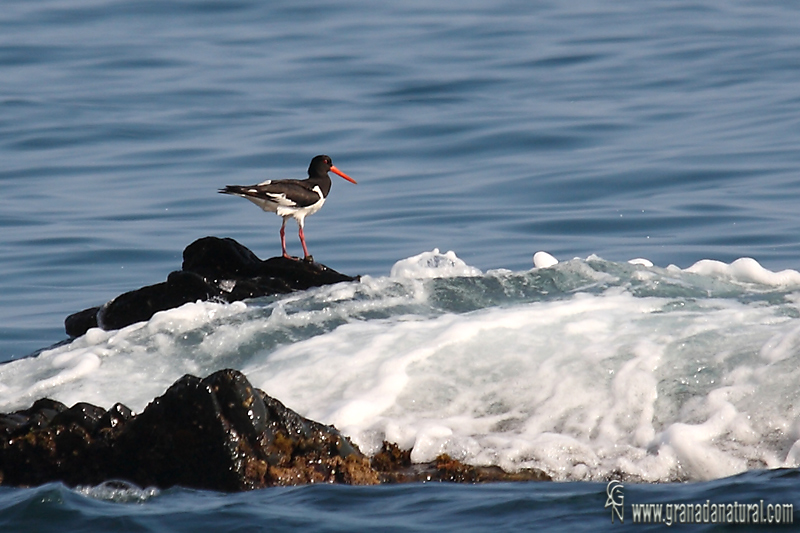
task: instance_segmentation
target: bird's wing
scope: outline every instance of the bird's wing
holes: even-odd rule
[[[291,207],[306,207],[315,204],[322,198],[322,194],[318,187],[310,189],[301,180],[282,180],[280,181],[267,181],[251,186],[227,186],[219,191],[223,193],[255,198],[270,201],[280,206]]]

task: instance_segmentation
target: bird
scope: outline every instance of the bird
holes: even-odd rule
[[[333,172],[351,183],[356,184],[355,180],[334,166],[330,157],[326,155],[318,155],[312,159],[308,169],[308,178],[303,180],[292,179],[278,180],[268,180],[250,186],[228,185],[218,191],[219,193],[240,196],[252,202],[265,211],[274,213],[283,218],[280,233],[283,258],[295,259],[287,253],[285,234],[285,226],[287,219],[294,218],[298,224],[299,236],[303,249],[305,262],[313,262],[313,258],[308,250],[304,234],[304,223],[305,217],[316,213],[323,205],[330,191],[332,183],[328,172]]]

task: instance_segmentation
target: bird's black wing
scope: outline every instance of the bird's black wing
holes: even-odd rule
[[[259,184],[248,186],[228,186],[218,191],[221,193],[237,195],[245,197],[258,198],[288,207],[306,207],[317,203],[322,197],[322,193],[318,186],[311,189],[302,180],[282,180],[278,181],[266,181]]]

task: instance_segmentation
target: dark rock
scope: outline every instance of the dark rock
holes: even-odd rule
[[[120,403],[117,403],[100,418],[97,428],[101,430],[106,429],[113,429],[120,426],[129,420],[134,416],[133,412],[126,406]]]
[[[242,279],[253,277],[255,268],[261,261],[253,252],[233,239],[229,238],[218,238],[209,236],[195,241],[184,249],[182,269],[186,271],[194,272],[208,279]]]
[[[161,396],[153,400],[140,415],[134,415],[125,405],[117,404],[107,411],[86,403],[79,403],[69,408],[59,402],[47,399],[38,400],[28,409],[0,415],[0,485],[28,486],[60,481],[68,485],[95,485],[112,480],[120,480],[142,486],[170,487],[176,485],[207,490],[236,491],[272,486],[320,483],[371,484],[428,481],[474,482],[549,480],[543,472],[532,470],[509,474],[496,467],[474,467],[443,455],[429,464],[411,464],[409,452],[387,442],[371,463],[338,429],[302,417],[262,391],[252,387],[244,375],[234,370],[221,370],[203,379],[188,374],[177,381]]]
[[[0,416],[0,484],[16,486],[36,485],[59,480],[69,485],[96,484],[113,479],[127,480],[140,486],[170,487],[176,485],[210,490],[237,491],[269,486],[321,482],[373,484],[378,482],[378,476],[365,456],[336,429],[304,418],[252,386],[242,373],[232,370],[222,370],[202,379],[189,375],[180,379],[135,417],[125,405],[117,404],[107,411],[86,403],[79,403],[70,408],[51,400],[39,400],[29,409]]]
[[[327,426],[301,416],[261,391],[268,413],[268,430],[265,434],[266,438],[263,443],[269,468],[266,474],[270,485],[292,485],[322,482],[331,482],[362,485],[378,484],[379,480],[377,473],[371,468],[367,459],[352,443],[333,426]]]
[[[261,393],[254,390],[244,375],[238,372],[218,372],[206,379],[212,391],[216,396],[222,413],[239,433],[252,440],[256,439],[267,429],[268,415]]]
[[[511,482],[530,481],[551,481],[551,477],[542,471],[534,469],[524,469],[517,472],[507,472],[496,466],[478,466],[468,465],[445,454],[441,454],[433,462],[428,465],[427,472],[423,469],[417,475],[422,475],[430,480],[461,483]]]
[[[233,491],[253,488],[257,485],[246,477],[246,463],[248,459],[258,460],[254,444],[244,437],[233,422],[225,417],[213,385],[217,378],[215,374],[204,380],[187,374],[170,387],[165,394],[151,402],[142,413],[130,421],[113,446],[114,465],[118,468],[113,477],[127,479],[142,486],[167,487],[177,485],[206,489]],[[249,399],[255,402],[255,396],[251,394]]]
[[[68,409],[60,412],[52,418],[49,425],[58,426],[67,426],[70,424],[76,424],[85,430],[90,433],[94,431],[100,420],[107,412],[103,409],[85,402],[81,402]]]
[[[42,399],[35,402],[31,408],[8,415],[0,415],[0,429],[5,435],[0,444],[0,483],[7,485],[37,485],[57,480],[72,484],[84,481],[92,483],[102,480],[92,461],[94,440],[91,433],[105,410],[85,403],[80,403],[68,409],[64,404],[48,399]]]
[[[67,406],[60,402],[46,398],[37,400],[29,409],[19,411],[9,414],[0,415],[0,438],[4,437],[8,438],[16,435],[48,426],[51,420],[60,413],[67,410]]]
[[[84,334],[87,331],[92,328],[98,327],[97,315],[101,307],[97,306],[69,315],[65,320],[65,329],[67,334],[72,337],[77,337]]]
[[[65,328],[68,335],[75,337],[82,335],[91,327],[100,327],[107,330],[116,329],[151,318],[156,312],[178,307],[186,303],[201,300],[215,300],[230,302],[251,298],[279,294],[347,281],[354,281],[359,278],[344,275],[321,264],[309,261],[276,257],[261,261],[252,251],[230,238],[204,237],[191,244],[184,250],[182,270],[170,273],[166,281],[122,294],[102,306],[89,308],[71,315],[65,319]]]
[[[218,295],[218,292],[196,273],[176,271],[169,274],[166,282],[141,288],[121,295],[102,306],[97,313],[97,325],[106,330],[118,329],[134,323],[147,320],[157,312],[178,307],[186,303],[201,300],[207,300]]]
[[[507,472],[496,466],[475,466],[466,464],[445,454],[440,455],[432,462],[428,463],[412,464],[410,457],[410,450],[402,450],[395,443],[384,442],[382,448],[372,459],[371,464],[375,470],[379,472],[382,483],[431,482],[480,483],[495,482],[548,481],[552,479],[549,475],[542,471],[535,469],[525,469],[515,472]]]
[[[401,449],[394,443],[384,441],[381,450],[373,456],[371,463],[373,467],[380,472],[396,472],[411,468],[412,464],[410,457],[411,451]]]
[[[284,293],[347,281],[355,281],[359,278],[345,275],[329,268],[322,264],[298,259],[275,257],[262,261],[250,250],[231,238],[204,237],[192,243],[184,250],[182,270],[195,273],[214,285],[223,293],[235,292],[235,286],[243,283],[248,287],[247,291],[254,290],[254,296],[261,296]],[[235,301],[227,297],[225,301]]]

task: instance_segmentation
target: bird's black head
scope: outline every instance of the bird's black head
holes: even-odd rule
[[[326,155],[318,155],[313,158],[308,169],[308,175],[313,176],[326,175],[331,169],[332,165],[332,161],[330,157]]]
[[[308,170],[309,177],[317,177],[326,176],[331,171],[354,184],[358,183],[333,165],[330,157],[326,155],[318,155],[312,159],[311,163]]]

